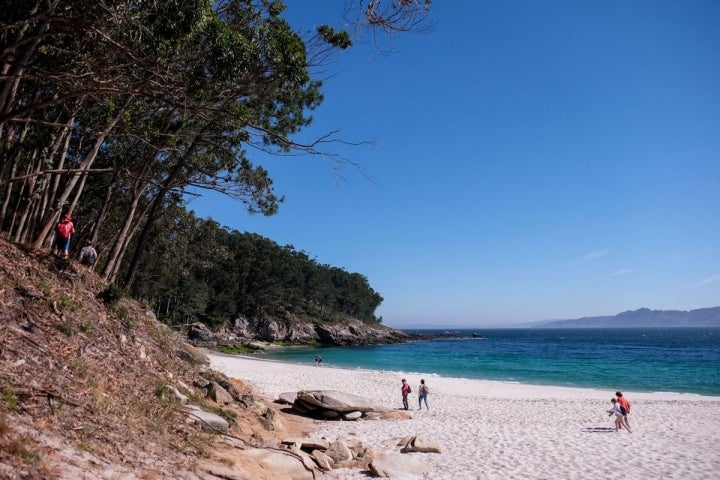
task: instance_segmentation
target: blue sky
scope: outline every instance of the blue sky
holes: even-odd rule
[[[231,228],[256,233],[304,251],[319,262],[362,273],[385,299],[378,311],[386,325],[399,328],[427,326],[467,327],[500,326],[539,320],[614,314],[636,308],[691,310],[720,304],[720,1],[567,1],[545,2],[513,0],[454,2],[432,1],[434,30],[429,34],[399,36],[381,43],[386,56],[368,35],[325,70],[324,104],[314,112],[315,123],[296,137],[301,143],[338,128],[341,139],[372,144],[331,148],[361,164],[365,173],[346,165],[339,180],[325,157],[269,157],[251,151],[251,157],[270,171],[278,194],[287,197],[278,214],[272,217],[250,216],[239,203],[212,195],[192,201],[188,207]],[[288,1],[287,19],[300,30],[325,22],[337,27],[340,2]]]

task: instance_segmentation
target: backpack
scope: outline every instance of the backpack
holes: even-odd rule
[[[62,222],[57,225],[57,232],[60,237],[65,239],[70,237],[72,232],[72,227],[73,227],[71,222]]]
[[[412,391],[410,385],[408,385],[408,393],[409,395]]]

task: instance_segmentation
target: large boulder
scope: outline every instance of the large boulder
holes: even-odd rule
[[[197,425],[203,430],[215,433],[223,434],[227,434],[229,429],[229,423],[222,417],[213,413],[205,411],[196,406],[190,405],[184,407],[187,414],[187,423]]]
[[[193,345],[204,346],[212,346],[216,345],[219,339],[207,326],[199,322],[191,324],[188,330],[188,339]]]
[[[331,443],[324,453],[329,457],[336,463],[346,461],[355,458],[352,451],[343,440],[338,439]]]
[[[260,449],[254,449],[250,448],[235,453],[234,458],[238,460],[238,463],[251,463],[256,469],[252,476],[246,478],[274,480],[310,480],[314,479],[314,473],[306,467],[302,460],[295,455],[274,450]]]
[[[430,471],[429,467],[414,457],[397,453],[381,452],[376,452],[370,464],[370,469],[374,476],[406,479],[415,478],[426,478]]]
[[[343,392],[328,390],[314,390],[312,391],[299,391],[293,405],[301,412],[311,412],[320,413],[329,411],[341,413],[341,414],[353,412],[382,412],[387,411],[386,407],[372,400],[355,395]]]

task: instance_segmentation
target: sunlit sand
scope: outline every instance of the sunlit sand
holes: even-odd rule
[[[397,451],[396,440],[407,435],[422,434],[443,445],[442,454],[412,453],[431,467],[430,479],[597,479],[620,478],[634,480],[655,478],[688,480],[717,478],[720,466],[720,398],[681,394],[624,392],[632,407],[629,419],[633,433],[614,431],[612,418],[607,413],[614,390],[607,391],[448,378],[399,372],[357,370],[294,364],[215,354],[210,354],[211,366],[231,377],[243,379],[253,385],[256,393],[274,399],[282,392],[319,389],[338,390],[378,400],[390,408],[401,408],[400,379],[407,378],[413,389],[411,396],[412,419],[400,421],[323,422],[314,436],[329,438],[358,438],[368,447]],[[418,410],[416,391],[422,377],[430,388],[430,411]],[[368,479],[361,471],[338,470],[321,477],[327,479]],[[622,389],[622,377],[619,373],[617,388]]]

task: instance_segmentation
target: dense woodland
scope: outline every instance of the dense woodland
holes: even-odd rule
[[[344,165],[354,163],[326,149],[336,140],[331,132],[313,142],[300,144],[292,138],[312,121],[311,113],[323,100],[318,72],[336,53],[352,45],[350,34],[320,23],[314,32],[300,35],[283,18],[284,5],[282,1],[220,0],[99,1],[95,0],[0,0],[0,231],[8,239],[40,250],[52,247],[55,226],[62,215],[72,214],[76,225],[73,254],[86,239],[97,245],[101,257],[95,269],[107,280],[154,305],[161,317],[177,323],[197,319],[216,325],[238,315],[261,317],[287,312],[325,318],[343,314],[369,321],[380,321],[373,313],[382,300],[364,276],[313,261],[307,254],[255,235],[225,230],[211,220],[197,218],[185,208],[188,191],[214,190],[233,198],[251,214],[274,215],[283,202],[266,170],[253,162],[252,152],[322,155]],[[371,32],[373,36],[423,30],[430,1],[336,1],[351,30]]]

